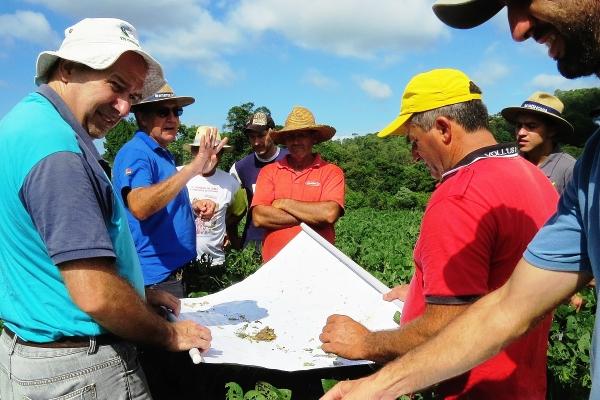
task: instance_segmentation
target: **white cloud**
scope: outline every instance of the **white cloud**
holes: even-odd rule
[[[11,43],[16,40],[20,40],[41,45],[54,44],[59,40],[57,35],[50,26],[44,15],[36,12],[28,11],[17,11],[13,14],[0,14],[0,40]]]
[[[373,78],[356,77],[355,80],[362,91],[366,93],[370,97],[377,100],[384,100],[392,96],[392,91],[390,86]]]
[[[326,76],[317,69],[311,68],[305,74],[302,81],[321,89],[328,89],[333,87],[337,85],[336,81]]]
[[[564,90],[570,90],[584,88],[598,87],[598,83],[597,79],[593,78],[569,79],[557,74],[556,75],[546,74],[539,74],[534,77],[529,85],[536,89],[540,89],[546,91],[553,92],[557,89]]]
[[[339,56],[376,60],[382,66],[404,57],[407,53],[429,48],[441,39],[449,37],[449,30],[431,13],[431,0],[412,0],[408,1],[380,0],[375,6],[360,0],[330,0],[326,2],[315,0],[167,0],[152,1],[142,0],[105,0],[101,1],[81,0],[25,0],[30,3],[44,6],[53,12],[75,19],[83,18],[88,16],[121,18],[131,22],[139,31],[143,45],[164,64],[183,62],[196,64],[196,69],[212,83],[226,83],[237,77],[239,71],[233,71],[228,61],[228,56],[250,46],[257,46],[265,34],[284,37],[297,47],[325,52]]]
[[[496,83],[503,78],[507,76],[510,72],[509,67],[505,64],[501,62],[495,61],[484,61],[471,75],[471,77],[476,84],[480,86],[488,86],[492,85]]]
[[[404,52],[423,48],[448,35],[446,28],[432,13],[430,1],[422,0],[401,1],[393,0],[381,0],[372,4],[359,0],[331,0],[327,1],[313,0],[241,0],[239,7],[231,13],[231,23],[253,32],[260,33],[271,31],[279,33],[298,46],[309,49],[315,49],[342,56],[348,56],[360,58],[373,58],[384,52]]]

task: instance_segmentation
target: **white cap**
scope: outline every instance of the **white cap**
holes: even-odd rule
[[[122,54],[128,51],[133,51],[141,55],[148,65],[148,70],[142,91],[142,98],[146,98],[156,92],[165,82],[162,69],[159,63],[147,53],[141,49],[135,28],[127,22],[119,19],[109,18],[86,18],[65,30],[65,38],[57,51],[45,51],[39,54],[37,61],[35,83],[39,85],[48,81],[48,73],[53,64],[60,58],[86,65],[94,70],[102,70],[108,68],[116,62]]]

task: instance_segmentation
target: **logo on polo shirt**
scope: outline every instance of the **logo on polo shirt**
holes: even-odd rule
[[[318,181],[307,180],[305,183],[305,185],[310,186],[316,187],[320,186],[320,182]]]
[[[128,176],[133,174],[133,170],[130,168],[126,168],[125,171],[125,175]]]

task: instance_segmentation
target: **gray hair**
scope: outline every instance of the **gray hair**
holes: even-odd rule
[[[409,123],[417,126],[425,131],[429,131],[433,126],[437,118],[443,116],[451,119],[464,128],[467,133],[482,129],[489,129],[487,108],[481,100],[476,99],[465,102],[449,105],[426,111],[413,114]]]

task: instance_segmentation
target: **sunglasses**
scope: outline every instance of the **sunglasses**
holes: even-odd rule
[[[181,107],[171,107],[173,108],[165,107],[162,107],[155,109],[154,114],[161,118],[167,118],[171,113],[176,117],[180,117],[183,113],[183,108]]]

